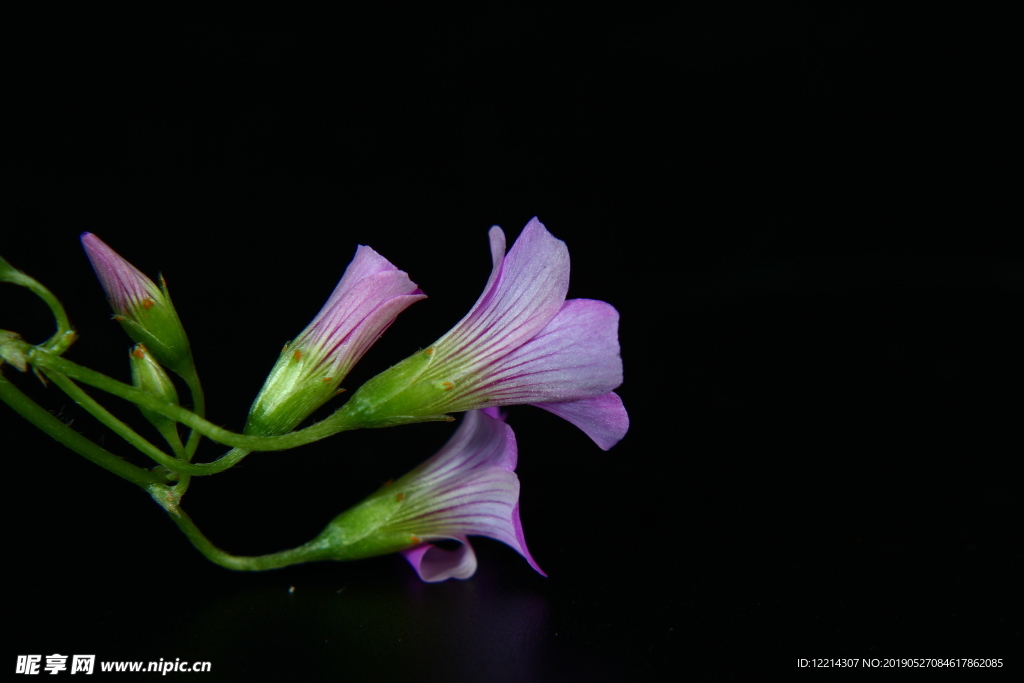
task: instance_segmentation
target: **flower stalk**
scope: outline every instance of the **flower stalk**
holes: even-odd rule
[[[163,484],[163,479],[154,473],[131,464],[114,455],[69,427],[22,392],[0,372],[0,399],[25,419],[49,436],[99,466],[124,479],[147,490],[150,486]]]
[[[150,411],[159,413],[191,428],[216,442],[250,451],[269,451],[286,450],[314,442],[345,430],[345,425],[325,424],[325,420],[301,430],[278,436],[261,437],[239,434],[218,426],[182,407],[163,400],[137,388],[114,379],[37,347],[32,347],[20,341],[16,348],[23,352],[28,364],[41,369],[50,370],[144,407]],[[214,468],[214,462],[206,465],[193,464],[195,468],[210,468],[202,471],[194,471],[179,462],[175,466],[195,474],[212,474],[232,466],[235,462]],[[220,464],[223,458],[215,462]]]

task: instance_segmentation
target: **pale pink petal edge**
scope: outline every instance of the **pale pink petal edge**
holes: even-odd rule
[[[624,437],[629,428],[629,418],[621,399],[614,391],[600,396],[559,403],[539,403],[533,404],[565,419],[581,429],[603,450],[608,450]]]

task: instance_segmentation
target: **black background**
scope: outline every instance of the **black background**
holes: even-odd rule
[[[398,11],[373,16],[55,17],[23,24],[7,74],[10,150],[2,254],[60,296],[81,336],[67,357],[126,380],[128,340],[113,321],[76,236],[91,230],[145,272],[164,272],[192,343],[213,421],[237,430],[283,342],[302,329],[327,297],[359,243],[370,245],[410,275],[430,297],[407,310],[344,383],[349,389],[443,334],[473,304],[490,270],[486,229],[499,223],[511,241],[534,214],[569,245],[573,270],[570,296],[606,300],[619,309],[630,434],[607,454],[567,423],[529,406],[508,410],[519,441],[523,523],[531,550],[550,578],[538,577],[512,550],[484,538],[475,543],[481,566],[471,581],[423,585],[400,558],[299,566],[252,576],[225,571],[199,556],[147,496],[0,411],[6,472],[9,654],[96,654],[99,660],[211,660],[211,680],[250,680],[258,674],[364,678],[375,672],[461,680],[611,680],[736,669],[791,672],[800,658],[1002,658],[1014,667],[1021,652],[1019,478],[1024,265],[1009,204],[1008,44],[976,17],[874,12],[854,3],[693,3],[677,11],[594,15],[498,4],[466,14]],[[193,483],[184,505],[213,542],[236,554],[260,554],[303,543],[346,506],[430,455],[451,435],[449,424],[340,435],[292,452],[254,454],[228,473]],[[81,432],[131,459],[128,449],[54,389],[5,367],[5,374]],[[0,325],[39,341],[51,332],[44,308],[26,292],[4,287]],[[133,406],[108,403],[133,423]],[[199,460],[222,452],[207,442]]]

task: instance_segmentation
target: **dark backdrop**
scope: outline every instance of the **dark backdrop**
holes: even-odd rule
[[[486,229],[499,223],[512,240],[534,214],[568,244],[574,264],[570,296],[603,299],[619,309],[630,433],[607,454],[568,424],[529,406],[508,411],[519,441],[523,520],[531,550],[551,578],[541,578],[506,546],[480,539],[478,574],[468,581],[425,586],[397,556],[243,576],[205,561],[145,495],[0,411],[7,474],[8,620],[17,625],[5,666],[19,654],[96,654],[100,660],[211,660],[215,680],[249,680],[258,673],[364,677],[376,672],[462,680],[595,680],[738,668],[786,672],[802,658],[1008,658],[1020,653],[1021,539],[1013,461],[1020,456],[1022,255],[1012,242],[1021,222],[1008,214],[1006,45],[973,17],[869,11],[858,4],[694,3],[677,12],[587,15],[505,6],[472,12],[290,17],[52,17],[22,25],[8,76],[10,166],[1,253],[61,296],[81,336],[67,357],[126,379],[128,340],[113,321],[76,236],[91,230],[150,275],[163,271],[192,341],[213,421],[237,429],[279,350],[317,312],[359,244],[369,244],[409,274],[431,298],[406,311],[345,383],[350,388],[444,333],[476,300],[489,271]],[[303,543],[346,506],[435,452],[453,427],[429,424],[343,435],[291,452],[254,454],[231,472],[193,483],[184,505],[213,541],[236,554],[264,553]],[[57,392],[4,367],[19,385],[86,435],[125,455],[129,451]],[[0,325],[41,341],[50,331],[43,308],[25,292],[4,287]],[[111,401],[127,419],[134,408]],[[201,460],[221,452],[206,443]]]

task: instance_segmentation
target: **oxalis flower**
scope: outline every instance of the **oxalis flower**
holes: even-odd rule
[[[516,550],[538,572],[546,576],[531,556],[526,546],[519,514],[520,483],[514,471],[517,460],[516,442],[511,428],[503,422],[496,409],[468,412],[453,436],[437,454],[403,477],[384,486],[363,502],[334,519],[321,535],[307,546],[323,559],[351,560],[400,551],[424,581],[435,582],[451,578],[466,579],[473,575],[478,563],[467,536],[486,536],[501,541]],[[431,541],[454,540],[462,544],[455,550],[444,550]]]
[[[355,256],[323,308],[295,340],[286,345],[250,411],[245,432],[251,434],[270,435],[290,431],[317,408],[337,393],[339,385],[352,368],[406,307],[425,296],[406,274],[369,247],[359,246]]]
[[[620,398],[612,391],[622,383],[622,367],[617,336],[618,312],[606,302],[584,299],[565,300],[569,277],[569,258],[565,243],[557,239],[535,218],[528,224],[507,255],[504,232],[496,226],[490,232],[493,269],[484,291],[469,313],[454,328],[430,346],[374,378],[358,390],[337,415],[354,426],[373,427],[441,419],[445,413],[516,404],[534,404],[576,424],[605,451],[620,440],[628,429],[628,418]]]
[[[195,369],[187,337],[172,303],[163,278],[160,287],[93,234],[86,232],[81,235],[82,244],[118,321],[133,340],[145,346],[157,361],[187,379],[195,377]]]

